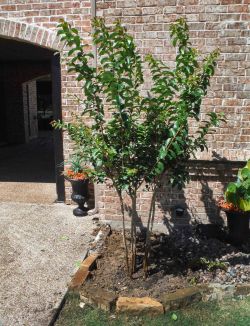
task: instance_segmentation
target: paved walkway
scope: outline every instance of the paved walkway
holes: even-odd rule
[[[52,204],[57,200],[56,191],[56,183],[42,183],[20,182],[0,182],[0,202],[32,203],[45,204]]]
[[[92,227],[91,217],[75,218],[72,213],[72,207],[61,204],[44,205],[23,203],[0,203],[0,241],[1,245],[0,256],[0,282],[1,286],[0,301],[0,325],[9,326],[19,325],[26,326],[47,326],[53,313],[53,308],[60,302],[72,273],[84,253],[91,238],[90,234]]]

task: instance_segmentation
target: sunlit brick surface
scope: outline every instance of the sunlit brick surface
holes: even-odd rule
[[[140,53],[144,55],[150,52],[172,66],[175,53],[169,42],[169,24],[181,16],[186,17],[190,27],[191,42],[204,54],[216,48],[220,49],[221,53],[216,74],[211,81],[211,86],[207,96],[203,101],[202,114],[209,110],[224,112],[227,122],[217,129],[216,133],[208,137],[209,152],[199,154],[198,158],[207,161],[224,159],[226,163],[222,164],[203,162],[192,164],[192,181],[183,192],[172,191],[170,194],[163,185],[158,197],[157,219],[161,220],[164,215],[173,215],[173,206],[182,205],[187,208],[185,222],[195,217],[205,221],[218,218],[218,212],[215,208],[215,198],[221,194],[230,176],[240,165],[236,161],[243,161],[250,157],[250,27],[249,0],[132,0],[118,1],[96,0],[97,16],[105,16],[107,23],[111,23],[118,18],[127,26],[129,32],[134,35]],[[12,0],[1,0],[0,5],[0,35],[31,42],[41,46],[57,50],[63,48],[56,36],[56,26],[60,18],[64,18],[78,28],[83,36],[88,41],[91,28],[91,0],[86,1]],[[79,109],[73,95],[81,95],[81,90],[73,74],[68,74],[63,62],[61,67],[62,81],[62,112],[64,121],[70,121],[72,113]],[[98,203],[101,214],[108,219],[120,219],[120,213],[117,199],[112,191],[101,184],[99,188],[99,196]],[[143,218],[147,216],[149,194],[143,191],[139,194],[138,208]],[[73,147],[66,134],[64,136],[64,153],[66,159]],[[67,184],[67,197],[69,200],[69,188]],[[149,88],[150,84],[145,83],[145,89]]]

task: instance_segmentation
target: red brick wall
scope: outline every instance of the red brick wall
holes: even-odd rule
[[[240,162],[227,162],[223,163],[215,161],[194,161],[190,163],[190,170],[191,180],[183,190],[171,189],[163,182],[161,187],[157,193],[156,202],[155,221],[158,223],[164,222],[164,224],[177,225],[190,223],[191,221],[204,222],[222,222],[225,217],[218,209],[216,205],[217,199],[222,195],[227,183],[235,180],[239,168],[244,164]],[[102,217],[108,220],[121,221],[121,216],[119,202],[114,190],[108,188],[103,185],[99,187],[99,210]],[[147,191],[142,187],[137,200],[137,207],[142,221],[145,222],[147,219],[150,205],[151,193]],[[184,213],[182,217],[177,217],[174,210],[178,207],[184,208]],[[125,202],[130,205],[128,198]],[[127,213],[126,219],[129,220]]]
[[[186,17],[190,28],[191,42],[204,54],[216,48],[220,49],[221,53],[215,77],[211,80],[211,88],[206,98],[203,102],[203,112],[207,109],[225,112],[227,124],[218,129],[217,133],[209,138],[210,153],[200,156],[204,159],[213,159],[213,149],[219,155],[230,160],[245,160],[250,157],[250,40],[250,0],[139,0],[109,1],[97,0],[97,15],[106,17],[107,22],[111,23],[118,18],[127,26],[129,32],[134,35],[141,55],[152,53],[170,65],[175,55],[175,50],[169,43],[169,24],[181,16]]]
[[[8,1],[10,0],[1,0],[0,5],[0,16],[6,18],[13,19],[45,27],[51,29],[55,29],[58,22],[60,18],[64,18],[71,22],[74,22],[74,25],[78,27],[82,31],[84,31],[90,27],[90,6],[91,8],[90,0],[66,1],[68,0],[24,0],[20,1],[16,0]]]
[[[169,212],[173,212],[174,205],[186,205],[190,208],[185,221],[189,221],[189,215],[198,216],[204,220],[211,219],[217,216],[214,204],[214,198],[222,193],[222,189],[228,181],[228,177],[238,166],[237,161],[244,160],[250,157],[250,90],[249,41],[250,33],[249,0],[119,0],[115,1],[97,0],[97,15],[106,17],[107,21],[111,23],[115,18],[121,18],[135,38],[141,54],[152,53],[172,65],[175,51],[169,44],[169,24],[181,16],[185,16],[189,23],[192,42],[204,53],[218,47],[222,50],[216,74],[211,83],[211,88],[207,97],[203,102],[203,113],[208,109],[225,112],[228,123],[217,130],[216,134],[209,138],[210,153],[201,154],[199,158],[207,160],[222,158],[231,161],[235,161],[235,164],[229,162],[222,165],[217,163],[197,162],[191,167],[193,175],[192,180],[183,193],[174,191],[170,193],[163,186],[158,196],[157,218],[159,220]],[[58,48],[58,42],[54,32],[59,18],[65,18],[81,30],[83,36],[87,38],[90,30],[91,4],[90,0],[72,1],[61,1],[35,0],[17,1],[1,0],[0,5],[0,35],[7,35],[27,40],[54,49]],[[72,94],[82,94],[75,80],[74,75],[68,75],[62,63],[62,107],[64,120],[71,120],[71,113],[78,109]],[[104,186],[99,186],[99,198],[98,202],[101,214],[108,219],[120,219],[120,213],[117,199],[112,191]],[[148,198],[151,194],[141,191],[138,206],[143,218],[146,214],[148,207]],[[64,152],[66,158],[72,149],[72,145],[65,134],[64,139]],[[22,22],[22,24],[1,22],[1,18],[5,18],[15,22]],[[69,190],[67,185],[67,195]]]
[[[222,159],[235,162],[222,164],[205,162],[194,162],[191,168],[192,174],[191,181],[183,191],[179,192],[175,190],[170,191],[163,185],[158,194],[156,214],[158,222],[167,215],[173,223],[186,223],[191,216],[206,221],[219,220],[219,213],[215,205],[215,199],[221,195],[231,175],[235,173],[240,164],[235,163],[250,158],[250,28],[249,0],[141,0],[107,1],[97,0],[97,15],[105,17],[107,22],[111,23],[118,18],[127,26],[129,32],[134,35],[141,55],[152,53],[169,65],[173,65],[175,50],[169,43],[169,27],[171,23],[181,16],[187,19],[190,29],[191,41],[204,54],[216,48],[220,49],[221,53],[216,73],[211,82],[211,87],[207,96],[203,103],[202,113],[205,113],[207,109],[225,113],[227,123],[218,128],[215,134],[208,137],[209,152],[200,153],[199,158],[205,160]],[[106,218],[120,219],[119,205],[114,193],[103,186],[100,191],[99,204],[100,210]],[[146,218],[149,207],[150,193],[141,191],[139,195],[138,206],[142,219]],[[174,218],[174,209],[175,205],[186,208],[185,218]],[[146,84],[145,88],[151,86]]]

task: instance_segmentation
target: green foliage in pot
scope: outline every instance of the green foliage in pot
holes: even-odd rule
[[[238,174],[237,181],[233,183],[233,182],[228,184],[225,194],[225,198],[227,203],[231,203],[237,208],[243,211],[250,211],[250,161],[249,159],[246,165],[246,166],[239,170]]]
[[[97,182],[102,182],[106,179],[110,179],[119,196],[124,223],[124,196],[128,195],[131,200],[131,241],[129,247],[125,235],[125,222],[123,234],[128,272],[132,275],[135,269],[136,255],[136,244],[137,196],[138,190],[144,183],[152,192],[152,200],[148,218],[145,246],[144,269],[147,274],[150,239],[154,218],[156,191],[164,177],[168,179],[169,185],[183,187],[188,180],[188,161],[197,151],[206,149],[206,135],[214,131],[214,127],[218,126],[222,116],[212,111],[206,114],[202,120],[200,110],[202,99],[206,94],[209,86],[210,78],[214,73],[219,52],[215,50],[203,58],[197,50],[190,44],[188,25],[184,19],[179,19],[171,25],[170,32],[172,44],[177,48],[176,65],[174,69],[170,69],[165,63],[151,55],[147,55],[144,62],[137,51],[133,37],[126,32],[126,28],[118,21],[112,26],[107,26],[102,19],[94,19],[93,24],[93,42],[96,46],[98,55],[97,66],[94,65],[95,59],[87,44],[82,40],[77,29],[73,28],[65,21],[60,22],[58,33],[69,48],[67,55],[67,63],[70,71],[76,73],[77,79],[81,83],[84,95],[84,100],[78,100],[82,106],[81,115],[76,118],[74,122],[68,123],[58,121],[54,123],[54,127],[67,130],[71,138],[76,144],[86,163],[91,163],[94,168],[94,175]],[[144,81],[143,68],[145,64],[149,68],[153,85],[146,96],[141,91]],[[190,120],[196,123],[196,133],[190,132],[189,127]],[[92,124],[87,123],[91,120]]]
[[[83,163],[85,162],[81,154],[77,152],[76,152],[71,155],[69,160],[63,163],[64,167],[66,164],[66,167],[64,173],[65,177],[69,179],[78,180],[82,180],[91,179],[92,175],[93,169]]]
[[[70,169],[75,173],[79,173],[83,171],[84,163],[83,165],[83,160],[82,156],[76,153],[75,153],[71,155],[69,160],[66,162],[65,163],[70,166]]]

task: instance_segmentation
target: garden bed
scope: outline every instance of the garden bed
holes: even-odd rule
[[[141,267],[142,259],[139,251],[137,264],[138,268],[132,279],[127,275],[124,257],[124,252],[122,238],[120,232],[115,231],[107,238],[102,251],[102,256],[97,262],[97,268],[91,272],[91,277],[83,284],[83,289],[93,288],[104,289],[120,296],[144,297],[147,296],[157,299],[161,298],[162,294],[177,291],[175,290],[201,284],[218,283],[224,285],[250,283],[250,242],[240,247],[235,247],[222,240],[211,238],[207,238],[202,232],[198,234],[195,229],[180,229],[173,232],[169,235],[161,234],[154,234],[152,238],[152,253],[150,259],[150,273],[147,279],[143,279],[143,272]]]

